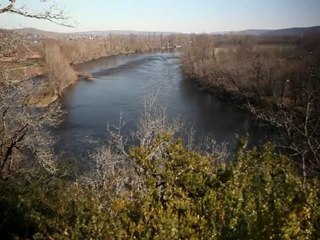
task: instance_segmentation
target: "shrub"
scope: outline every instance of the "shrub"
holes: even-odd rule
[[[295,171],[291,163],[286,157],[274,154],[271,145],[266,145],[261,153],[256,150],[240,151],[234,162],[229,164],[217,164],[213,165],[211,159],[202,156],[195,152],[186,150],[180,141],[169,143],[163,166],[159,167],[152,160],[147,158],[150,149],[135,148],[131,157],[137,160],[145,175],[145,181],[147,189],[145,194],[135,193],[135,199],[124,206],[119,213],[121,225],[124,229],[123,238],[154,239],[314,239],[317,235],[317,221],[319,221],[319,207],[317,194],[318,190],[314,185],[310,185],[308,189],[304,189],[301,178]]]
[[[121,194],[114,195],[112,187],[92,188],[84,184],[71,182],[52,176],[47,181],[10,191],[2,186],[1,191],[1,205],[6,211],[5,218],[6,224],[2,224],[2,233],[7,230],[21,237],[32,236],[36,239],[315,239],[319,238],[319,222],[320,218],[319,183],[315,180],[310,180],[304,188],[301,176],[297,173],[291,161],[285,157],[274,153],[272,145],[268,144],[260,151],[240,149],[234,161],[229,163],[218,162],[211,158],[185,148],[182,141],[173,139],[169,134],[162,134],[157,137],[151,145],[132,147],[130,157],[136,164],[135,168],[144,183],[144,189],[136,189],[130,186]],[[20,225],[22,220],[27,223],[18,229],[11,227]]]

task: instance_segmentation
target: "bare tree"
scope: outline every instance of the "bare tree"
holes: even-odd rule
[[[309,174],[320,173],[320,120],[316,110],[316,95],[314,91],[304,89],[305,93],[307,96],[305,100],[304,105],[298,108],[282,108],[271,106],[268,111],[264,108],[259,110],[257,107],[249,104],[249,109],[259,118],[267,121],[279,128],[286,142],[280,146],[288,151],[292,155],[293,159],[300,161],[305,184]]]
[[[29,51],[29,46],[28,42],[25,41],[21,35],[16,32],[10,32],[5,30],[1,30],[3,31],[0,31],[0,58],[5,57],[12,57],[16,58],[21,57],[26,53]]]
[[[77,80],[77,76],[75,72],[71,66],[69,60],[67,60],[62,51],[60,46],[54,42],[46,42],[43,44],[43,48],[42,55],[43,53],[44,64],[43,69],[45,73],[45,77],[43,83],[44,92],[48,88],[50,93],[54,95],[59,96],[61,92],[64,88]]]
[[[185,52],[183,56],[183,60],[184,64],[183,65],[188,74],[192,77],[198,77],[203,79],[208,77],[208,65],[210,65],[215,57],[214,55],[215,53],[214,42],[212,37],[208,35],[202,34],[204,35],[191,35],[189,43],[185,50]]]
[[[53,139],[50,136],[48,129],[58,124],[62,113],[60,109],[60,105],[56,103],[52,104],[46,109],[38,109],[30,105],[30,100],[41,91],[41,84],[32,79],[24,81],[19,81],[22,79],[9,79],[7,74],[1,68],[0,83],[0,177],[2,179],[7,179],[18,171],[24,171],[27,165],[39,165],[49,172],[53,173],[56,169],[52,148]],[[42,12],[35,12],[28,9],[26,5],[18,6],[16,0],[10,0],[5,4],[0,4],[0,14],[7,13],[12,13],[36,19],[42,19],[59,24],[67,26],[64,22],[68,19],[63,11],[57,9],[54,3],[46,10]],[[15,34],[10,34],[7,39],[9,50],[7,48],[1,48],[0,56],[4,56],[9,51],[11,55],[15,53],[24,39],[16,38]],[[41,0],[41,3],[47,3],[50,1]]]
[[[107,144],[98,149],[92,156],[93,164],[92,172],[87,177],[83,179],[84,183],[96,187],[94,188],[112,189],[114,194],[121,194],[132,189],[138,189],[143,192],[144,187],[140,174],[143,170],[131,159],[129,146],[136,146],[153,149],[149,154],[147,158],[153,161],[158,162],[160,166],[163,160],[162,155],[166,153],[165,149],[167,144],[165,141],[158,141],[157,146],[154,146],[160,134],[166,133],[170,135],[176,134],[180,127],[178,121],[171,122],[166,119],[165,108],[159,106],[157,99],[157,94],[152,94],[144,99],[144,110],[138,122],[137,129],[128,136],[123,131],[125,124],[121,114],[118,124],[109,124],[107,130],[108,136],[108,140]]]
[[[8,0],[6,4],[0,4],[0,14],[5,13],[10,13],[17,14],[22,16],[36,19],[45,20],[61,25],[69,27],[73,27],[65,22],[70,18],[66,15],[64,10],[58,8],[56,4],[53,1],[49,0],[39,0],[40,2],[45,4],[47,8],[48,9],[46,9],[42,11],[35,11],[30,9],[25,5],[19,5],[18,1],[16,0]]]
[[[7,178],[17,171],[22,169],[31,164],[39,164],[50,172],[55,172],[55,166],[53,161],[54,157],[51,148],[53,140],[50,136],[48,129],[50,126],[54,126],[59,123],[59,120],[62,113],[59,104],[52,104],[48,109],[35,109],[31,106],[29,106],[27,100],[30,94],[34,94],[35,91],[30,80],[22,83],[6,83],[0,85],[0,117],[0,133],[1,137],[0,142],[0,178]]]

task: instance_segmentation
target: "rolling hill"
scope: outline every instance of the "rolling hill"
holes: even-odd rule
[[[320,33],[320,26],[313,26],[311,27],[292,28],[278,29],[273,30],[271,29],[251,29],[239,31],[218,32],[212,33],[215,34],[222,34],[239,35],[243,35],[262,36],[302,36],[306,34],[307,33]]]
[[[62,36],[67,37],[74,36],[72,37],[78,36],[82,37],[89,36],[107,36],[111,34],[114,35],[128,35],[132,34],[139,35],[148,35],[153,33],[167,35],[173,34],[177,34],[177,32],[157,32],[125,30],[116,30],[94,31],[77,32],[67,33],[63,33],[48,31],[41,30],[33,28],[24,28],[20,29],[10,29],[19,33],[24,34],[36,35],[40,37],[57,37]],[[302,36],[308,33],[320,33],[320,26],[313,26],[311,27],[303,27],[280,29],[250,29],[239,31],[227,31],[213,32],[210,34],[229,35],[241,35],[264,36]]]

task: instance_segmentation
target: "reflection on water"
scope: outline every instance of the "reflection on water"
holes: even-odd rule
[[[249,115],[219,100],[210,94],[201,92],[191,83],[184,81],[177,55],[171,53],[118,56],[101,59],[77,66],[82,70],[93,74],[93,81],[80,80],[77,84],[66,89],[61,100],[66,113],[64,122],[54,132],[60,139],[58,145],[59,150],[70,152],[76,155],[85,153],[106,139],[106,127],[108,122],[113,123],[118,122],[121,112],[127,122],[126,131],[132,131],[143,108],[143,98],[157,91],[160,104],[167,107],[167,114],[169,118],[180,117],[183,121],[193,125],[198,132],[198,136],[212,132],[219,142],[227,142],[232,147],[236,142],[235,134],[244,135],[249,134],[251,143],[256,144],[261,144],[268,138],[274,138],[275,134],[265,127],[259,126],[251,119]]]

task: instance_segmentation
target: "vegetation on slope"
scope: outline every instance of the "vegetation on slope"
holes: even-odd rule
[[[183,142],[175,139],[168,133],[159,133],[149,146],[132,146],[129,155],[121,162],[115,164],[113,169],[95,169],[90,177],[83,177],[75,181],[69,181],[71,173],[62,168],[53,175],[37,172],[36,176],[23,175],[11,180],[0,183],[0,207],[2,214],[0,231],[2,236],[9,238],[59,239],[315,239],[319,238],[320,202],[319,179],[310,179],[304,187],[303,179],[288,158],[274,153],[272,145],[268,144],[260,151],[240,148],[232,162],[217,161],[215,157],[209,154],[205,155],[185,148]],[[106,162],[115,161],[117,155],[106,154],[102,159]],[[104,181],[98,181],[102,170],[109,174],[104,175]]]
[[[239,148],[231,160],[218,146],[211,146],[210,141],[206,141],[205,151],[184,142],[177,137],[179,126],[176,122],[168,122],[163,111],[158,111],[154,99],[146,100],[146,110],[139,121],[136,132],[128,137],[121,134],[122,119],[117,126],[112,125],[109,130],[109,142],[97,150],[91,157],[92,166],[84,173],[74,172],[72,165],[61,164],[61,161],[54,161],[55,171],[49,171],[40,164],[27,168],[0,182],[0,207],[3,217],[0,223],[0,234],[8,238],[61,239],[315,239],[319,238],[320,203],[319,176],[310,177],[306,183],[292,160],[275,152],[272,144],[266,144],[261,150],[253,149],[246,149],[246,140],[241,141]]]

